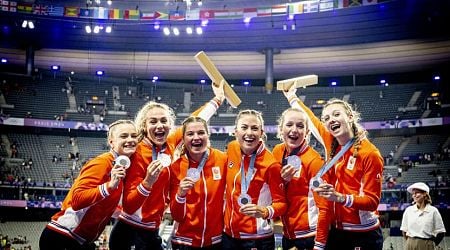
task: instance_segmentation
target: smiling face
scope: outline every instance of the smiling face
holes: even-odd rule
[[[256,115],[252,114],[244,114],[240,115],[236,125],[235,131],[235,135],[238,142],[243,153],[248,155],[253,153],[258,147],[261,138],[263,134],[262,124]]]
[[[158,107],[152,107],[147,114],[145,123],[146,125],[146,137],[153,143],[158,146],[161,146],[166,143],[168,135],[170,131],[172,126],[170,118],[170,114],[165,109]]]
[[[185,148],[189,154],[190,158],[198,162],[200,161],[209,144],[209,135],[207,130],[206,123],[201,121],[189,121],[184,124],[183,140]]]
[[[118,124],[111,126],[109,133],[108,141],[111,149],[119,155],[125,155],[129,157],[135,152],[137,144],[137,140],[138,134],[135,127],[132,123],[118,123]]]
[[[422,190],[418,189],[413,189],[412,192],[412,197],[415,203],[418,204],[423,204],[425,201],[426,192]]]
[[[340,145],[343,145],[354,136],[354,134],[351,126],[353,121],[353,117],[347,111],[342,104],[338,103],[334,103],[327,106],[323,109],[322,116],[322,121],[327,129],[338,141]]]
[[[307,119],[305,114],[299,110],[295,110],[291,109],[283,113],[281,121],[280,132],[282,138],[289,152],[302,145],[305,141],[307,135],[308,135],[309,131],[307,127]]]

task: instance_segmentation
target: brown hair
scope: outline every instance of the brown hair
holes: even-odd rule
[[[132,120],[120,119],[115,121],[109,125],[107,135],[107,140],[112,139],[113,135],[113,131],[114,133],[117,128],[117,125],[124,124],[130,124],[134,126],[135,126],[135,124]]]

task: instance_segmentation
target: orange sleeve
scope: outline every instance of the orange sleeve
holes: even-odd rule
[[[267,182],[269,186],[272,198],[273,215],[269,216],[269,218],[274,218],[278,217],[282,215],[286,212],[287,208],[287,203],[285,195],[285,188],[280,174],[281,170],[281,163],[276,162],[269,166],[266,174],[268,178]]]
[[[354,197],[351,207],[359,210],[372,211],[377,210],[380,201],[382,184],[383,160],[381,156],[378,151],[371,151],[363,160],[363,167],[364,165],[362,180],[364,180],[363,195],[359,195]]]
[[[124,181],[124,188],[122,200],[123,210],[128,214],[134,214],[142,205],[150,193],[151,190],[147,190],[141,184],[143,180],[146,175],[147,166],[145,166],[143,156],[139,154],[135,154],[136,158],[132,160],[131,166],[127,171],[126,177]]]
[[[180,165],[182,161],[181,157],[180,159],[171,165],[170,170],[171,174],[170,175],[170,192],[169,190],[170,196],[170,207],[171,215],[174,220],[178,222],[180,222],[184,221],[186,209],[186,197],[178,197],[177,195],[179,187],[180,181]]]
[[[74,210],[79,210],[87,207],[103,199],[109,195],[109,191],[113,191],[107,189],[107,184],[109,181],[109,176],[112,163],[112,157],[109,163],[106,159],[99,158],[95,158],[87,163],[83,168],[83,169],[76,181],[76,185],[74,188],[71,206],[72,206]]]

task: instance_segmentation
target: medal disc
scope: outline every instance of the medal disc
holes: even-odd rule
[[[193,168],[189,168],[187,171],[186,177],[187,177],[191,178],[194,182],[198,181],[200,178],[200,173],[197,169]]]
[[[238,203],[240,206],[244,206],[243,205],[251,203],[251,197],[247,194],[241,194],[238,198]]]
[[[158,154],[158,155],[157,159],[160,160],[163,166],[164,167],[166,167],[170,166],[171,162],[171,157],[169,155],[162,153],[163,154]]]
[[[125,155],[121,155],[117,157],[114,162],[115,165],[119,165],[125,167],[123,168],[128,169],[130,167],[131,163],[130,158]]]
[[[292,155],[287,157],[287,164],[291,165],[296,170],[300,169],[301,163],[301,162],[300,158],[296,155]]]

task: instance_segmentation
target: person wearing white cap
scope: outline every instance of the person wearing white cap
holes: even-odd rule
[[[407,188],[407,191],[412,194],[413,201],[413,205],[406,208],[403,214],[402,222],[400,228],[406,241],[405,250],[434,250],[437,245],[441,242],[446,232],[442,218],[437,208],[431,205],[432,202],[429,194],[430,188],[424,183],[418,182],[411,185]]]

